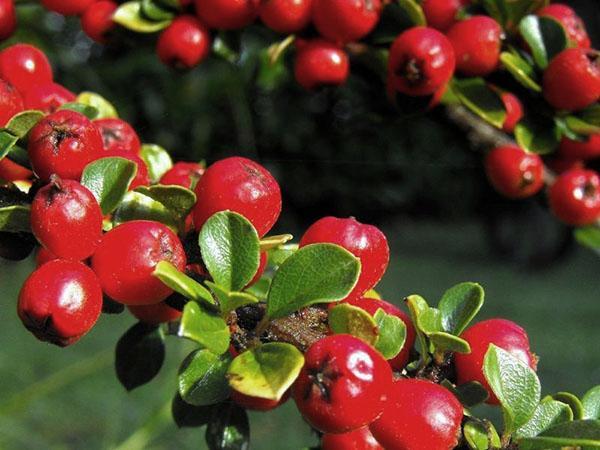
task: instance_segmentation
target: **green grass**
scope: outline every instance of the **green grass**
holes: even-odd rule
[[[0,450],[112,449],[126,441],[125,449],[205,449],[203,431],[196,429],[177,430],[170,420],[165,406],[175,389],[175,376],[178,364],[191,349],[190,344],[171,339],[168,343],[168,359],[159,376],[149,384],[128,394],[118,383],[112,369],[112,350],[118,338],[134,321],[126,313],[119,316],[103,316],[92,332],[77,345],[63,349],[37,342],[21,325],[16,315],[15,304],[18,287],[31,269],[31,261],[16,264],[0,263],[0,282],[2,297],[0,308],[0,381]],[[527,271],[490,257],[480,229],[471,224],[443,226],[425,223],[401,223],[386,230],[391,242],[393,254],[391,265],[380,289],[386,299],[398,303],[408,294],[419,293],[434,304],[446,288],[460,281],[478,281],[486,288],[486,302],[481,317],[503,316],[519,322],[529,331],[534,351],[540,356],[539,372],[545,393],[566,390],[581,394],[600,379],[600,354],[597,348],[600,337],[598,322],[600,282],[598,276],[599,260],[591,253],[581,249],[561,264],[539,271]],[[251,415],[253,449],[295,450],[315,442],[294,408],[293,402],[289,402],[274,413]]]

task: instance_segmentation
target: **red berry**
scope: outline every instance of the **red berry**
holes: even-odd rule
[[[267,252],[264,252],[264,251],[260,253],[260,257],[259,266],[256,273],[252,279],[248,284],[246,287],[249,287],[253,285],[260,280],[264,273],[267,265],[268,260],[268,256]]]
[[[367,426],[345,433],[337,434],[326,434],[321,437],[321,450],[385,450],[375,439]]]
[[[487,16],[473,16],[453,25],[447,33],[447,37],[451,42],[455,53],[457,70],[465,75],[472,76],[487,76],[498,68],[503,32],[499,24],[494,20]]]
[[[485,162],[486,172],[490,182],[498,192],[509,198],[523,198],[531,196],[535,194],[541,190],[544,184],[543,175],[544,168],[542,159],[536,154],[526,152],[514,145],[506,145],[494,149],[488,153]]]
[[[543,78],[543,95],[550,105],[557,109],[568,110],[580,110],[594,103],[600,99],[600,53],[596,51],[578,48],[572,48],[563,51],[553,58],[544,73]]]
[[[294,66],[294,72],[296,81],[303,87],[308,90],[327,85],[341,85],[345,83],[349,74],[349,60],[345,51],[338,46],[322,39],[316,39],[304,43],[298,46]]]
[[[9,83],[1,79],[0,80],[0,127],[5,126],[12,117],[24,109],[24,104],[20,93]]]
[[[43,52],[36,47],[26,44],[16,44],[0,51],[0,78],[7,81],[23,94],[36,85],[52,82],[53,78],[51,66],[47,58]]]
[[[311,19],[311,9],[313,0],[266,0],[259,5],[259,13],[261,21],[268,27],[277,32],[285,34],[294,33],[304,29],[309,23]]]
[[[178,270],[183,271],[186,264],[186,258],[183,247],[177,236],[166,226],[157,222],[141,220],[122,223],[104,235],[100,244],[92,258],[92,268],[99,278],[104,291],[110,298],[128,305],[143,305],[159,303],[173,292],[152,274],[159,261],[167,261],[174,265]]]
[[[483,364],[485,355],[491,343],[503,349],[535,370],[537,362],[535,357],[530,351],[529,339],[524,329],[512,321],[501,319],[490,319],[475,324],[462,333],[461,337],[469,343],[471,348],[471,353],[467,354],[455,353],[455,364],[458,384],[463,384],[472,381],[476,381],[482,384],[489,393],[488,404],[499,404],[498,400],[492,391],[483,373]]]
[[[98,130],[88,118],[77,112],[69,110],[60,110],[46,116],[37,123],[30,132],[28,146],[28,152],[33,170],[39,178],[45,181],[49,181],[51,175],[56,174],[61,178],[79,180],[86,165],[102,156],[102,139]]]
[[[329,40],[339,43],[345,43],[359,40],[371,32],[378,23],[382,8],[381,0],[313,0],[312,11],[312,16],[313,22],[320,35]]]
[[[6,181],[14,181],[25,180],[29,179],[33,176],[33,172],[26,168],[16,163],[5,157],[0,162],[0,179]]]
[[[201,164],[192,162],[177,162],[164,174],[160,180],[160,184],[167,185],[178,185],[189,189],[193,189],[206,169]]]
[[[591,224],[600,218],[600,177],[595,171],[582,169],[572,169],[558,176],[556,180],[549,190],[549,199],[552,212],[562,221],[570,225],[577,226],[582,226]]]
[[[210,216],[220,211],[230,210],[241,214],[252,223],[261,237],[269,231],[278,219],[281,211],[281,193],[278,183],[264,167],[248,159],[240,157],[230,157],[216,162],[208,167],[196,186],[195,190],[198,200],[193,212],[194,216],[194,225],[198,231]]]
[[[457,16],[460,10],[469,4],[471,0],[423,0],[421,5],[426,18],[427,25],[440,31],[445,32],[455,23],[457,22]]]
[[[41,244],[56,256],[63,259],[82,260],[92,255],[99,243],[102,236],[102,212],[93,194],[86,188],[74,180],[53,180],[50,184],[43,187],[35,195],[31,208],[31,225],[33,233]]]
[[[362,427],[372,422],[382,413],[392,381],[392,373],[389,365],[377,351],[359,339],[349,335],[340,334],[325,337],[312,345],[305,354],[305,364],[293,387],[293,396],[299,410],[305,419],[315,428],[325,433],[342,433]]]
[[[153,325],[174,321],[180,318],[182,314],[182,312],[170,306],[164,302],[160,302],[152,305],[129,305],[128,308],[132,314],[135,317],[142,322]]]
[[[560,22],[564,28],[569,39],[581,48],[588,48],[592,45],[584,23],[574,10],[565,4],[556,3],[539,9],[536,14],[539,16],[553,18]]]
[[[26,91],[24,95],[25,109],[33,109],[40,110],[46,113],[50,113],[55,111],[62,105],[76,100],[76,95],[61,85],[53,82],[49,82],[51,83],[39,84]]]
[[[195,0],[195,8],[198,16],[208,27],[220,30],[227,30],[240,29],[245,27],[254,21],[258,13],[259,0]]]
[[[63,260],[55,260],[47,263],[34,271],[27,279],[23,285],[18,299],[18,314],[25,327],[39,339],[61,346],[67,346],[77,341],[91,329],[100,315],[102,306],[102,292],[97,277],[88,267],[79,262]]]
[[[416,335],[414,327],[408,315],[399,309],[394,305],[383,300],[364,297],[355,297],[344,300],[344,302],[360,308],[374,316],[379,309],[381,309],[388,314],[398,317],[403,321],[406,327],[406,339],[403,347],[399,354],[388,362],[394,370],[400,371],[405,367],[408,362],[411,350],[414,344]]]
[[[561,155],[569,158],[589,160],[588,159],[600,158],[600,134],[593,134],[588,137],[587,140],[581,141],[572,140],[565,137],[561,141],[559,150]]]
[[[449,450],[455,448],[458,443],[463,415],[463,407],[453,394],[443,387],[427,380],[419,379],[399,379],[393,383],[393,388],[388,392],[389,400],[381,417],[370,425],[370,429],[374,437],[387,450]]]
[[[518,97],[511,93],[505,91],[500,94],[500,97],[504,105],[506,112],[506,117],[503,126],[503,130],[508,133],[513,133],[515,128],[518,123],[523,117],[524,114],[522,105]]]
[[[348,297],[354,297],[359,296],[375,286],[385,273],[389,260],[389,249],[386,237],[378,228],[372,225],[363,224],[352,218],[336,218],[331,216],[320,219],[309,227],[300,240],[300,247],[316,243],[330,243],[339,245],[349,251],[361,260],[361,272],[356,285]]]
[[[400,34],[394,41],[390,49],[387,80],[389,94],[399,93],[414,96],[432,95],[443,87],[451,78],[454,72],[455,64],[454,52],[450,43],[444,35],[433,28],[423,27],[414,27]]]
[[[123,151],[137,155],[140,151],[141,147],[140,139],[135,131],[128,122],[117,118],[94,119],[93,124],[97,127],[101,134],[103,142],[103,149],[108,152],[119,151]]]
[[[7,39],[13,34],[17,26],[17,21],[14,0],[0,0],[0,41]]]
[[[237,404],[245,409],[264,412],[272,410],[278,407],[287,401],[290,395],[289,390],[285,392],[281,399],[278,401],[245,395],[233,389],[231,390],[231,399]]]
[[[585,166],[583,161],[579,159],[573,159],[569,157],[565,156],[558,155],[548,160],[547,164],[550,169],[557,174],[561,174],[572,169],[583,169]]]
[[[83,14],[86,9],[96,1],[94,0],[41,0],[42,5],[49,10],[64,15],[79,15]]]
[[[149,186],[151,183],[147,166],[145,162],[142,158],[137,155],[125,150],[120,149],[116,149],[111,151],[106,151],[102,157],[118,157],[126,159],[135,163],[137,168],[136,174],[129,187],[129,190],[132,190],[138,187],[143,186]]]
[[[115,24],[112,18],[114,13],[118,6],[116,3],[110,0],[100,0],[95,2],[87,8],[81,17],[81,22],[82,30],[93,40],[99,43],[107,43],[110,31],[114,29]]]
[[[55,255],[50,252],[50,251],[43,247],[40,247],[36,255],[36,267],[39,267],[38,268],[44,264],[51,261],[60,259]]]
[[[157,53],[161,61],[168,66],[184,68],[189,69],[197,65],[209,55],[211,46],[211,39],[209,31],[199,20],[190,15],[184,15],[177,18],[160,34],[157,45]]]

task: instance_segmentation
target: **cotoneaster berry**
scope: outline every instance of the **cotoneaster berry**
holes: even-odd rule
[[[430,381],[419,379],[400,379],[394,382],[388,394],[389,399],[381,417],[372,423],[369,427],[376,440],[387,450],[451,450],[457,446],[460,435],[461,423],[463,416],[463,407],[454,395],[447,389]]]
[[[577,169],[573,169],[559,175],[549,190],[549,199],[552,212],[562,221],[570,225],[579,226],[589,225],[600,218],[600,177],[594,170]]]
[[[294,64],[294,73],[296,81],[303,87],[308,90],[323,86],[330,86],[341,85],[345,83],[349,75],[349,58],[343,49],[334,44],[322,39],[317,39],[297,44],[297,52]]]
[[[102,157],[118,157],[126,159],[135,163],[137,168],[136,174],[129,187],[129,191],[141,186],[147,186],[151,184],[148,169],[143,159],[137,155],[127,150],[117,148],[110,151],[105,151]]]
[[[559,151],[561,155],[568,158],[589,160],[588,159],[600,158],[600,134],[591,134],[586,140],[580,141],[573,140],[563,137],[560,144]]]
[[[53,77],[52,70],[49,61],[43,52],[34,46],[26,44],[16,44],[0,51],[0,77],[11,84],[23,94],[36,85],[46,83],[53,82]]]
[[[429,26],[445,33],[453,24],[457,22],[457,16],[460,10],[469,4],[470,4],[470,0],[423,0],[421,5],[428,25]]]
[[[142,322],[152,325],[156,325],[177,320],[181,317],[182,312],[170,306],[164,302],[160,302],[152,305],[129,305],[128,308],[132,315]]]
[[[61,106],[66,103],[73,102],[76,100],[75,94],[58,83],[51,82],[49,83],[35,85],[24,94],[24,103],[26,109],[35,109],[40,110],[46,113],[50,113],[55,111]]]
[[[12,117],[24,109],[24,103],[21,95],[11,84],[1,79],[0,80],[0,128],[7,124]]]
[[[48,10],[56,12],[63,15],[79,15],[83,14],[86,9],[96,1],[94,0],[41,0],[42,5],[48,9]]]
[[[290,392],[287,390],[279,401],[250,396],[241,393],[232,388],[231,393],[231,400],[245,409],[264,412],[272,410],[284,404],[290,398]]]
[[[0,180],[9,181],[11,182],[16,181],[27,180],[33,177],[33,172],[26,168],[12,161],[8,157],[4,157],[0,162]]]
[[[175,67],[188,69],[194,67],[207,57],[211,48],[211,39],[209,31],[198,19],[190,15],[184,15],[177,18],[161,33],[157,43],[157,53],[161,61],[166,65]]]
[[[87,117],[77,112],[69,110],[59,110],[44,117],[31,130],[28,143],[28,152],[33,170],[39,178],[45,181],[49,181],[52,174],[56,174],[61,178],[79,180],[85,166],[102,155],[102,138],[99,131]]]
[[[103,149],[108,152],[119,151],[123,151],[137,155],[140,151],[141,147],[141,142],[136,132],[128,122],[118,118],[105,118],[93,120],[93,124],[98,128],[102,137],[103,145]]]
[[[504,319],[489,319],[478,323],[470,327],[462,333],[460,337],[468,342],[471,348],[471,353],[467,354],[455,353],[455,365],[458,385],[472,381],[476,381],[482,384],[488,392],[489,396],[487,403],[498,404],[498,400],[492,391],[483,373],[483,364],[485,355],[491,343],[503,349],[535,370],[537,364],[537,360],[530,350],[529,339],[525,330],[515,323]]]
[[[167,185],[178,185],[189,189],[193,189],[204,172],[205,168],[201,164],[192,162],[178,162],[160,178],[160,184]]]
[[[506,111],[506,116],[505,120],[503,124],[503,130],[508,133],[513,133],[517,124],[522,119],[524,114],[523,107],[521,102],[516,95],[505,91],[500,93],[500,97],[502,101]]]
[[[195,228],[199,230],[209,217],[219,211],[230,210],[241,214],[252,223],[261,237],[265,235],[272,227],[280,215],[282,202],[280,189],[278,183],[264,167],[248,159],[240,157],[230,157],[218,161],[207,168],[204,174],[197,183],[195,190],[198,200],[193,211]]]
[[[258,15],[259,0],[195,0],[195,7],[196,13],[202,22],[211,28],[222,30],[230,30],[243,28],[253,22]]]
[[[55,260],[46,263],[32,273],[24,283],[19,295],[18,306],[18,314],[25,327],[39,339],[61,346],[67,346],[77,341],[92,328],[101,313],[102,303],[102,291],[96,275],[86,266],[79,262],[63,260]]]
[[[313,0],[267,0],[260,3],[259,10],[259,15],[261,20],[266,26],[275,31],[284,34],[297,32],[305,28],[309,23],[311,19],[312,4]]]
[[[393,96],[397,92],[408,95],[415,96],[432,95],[443,87],[452,77],[455,67],[455,58],[453,48],[446,36],[433,28],[423,27],[414,27],[400,34],[394,41],[390,49],[390,55],[388,65],[387,85],[389,95]]]
[[[515,145],[506,145],[491,150],[486,157],[485,162],[486,173],[490,182],[498,192],[509,198],[524,198],[534,195],[542,189],[544,184],[543,176],[544,168],[542,159],[536,154],[526,152]]]
[[[181,243],[176,235],[166,226],[157,222],[142,220],[138,220],[120,224],[105,234],[92,258],[92,268],[99,278],[104,292],[112,299],[127,305],[143,305],[159,303],[171,294],[172,290],[167,287],[152,274],[159,261],[167,261],[174,265],[178,270],[183,271],[186,264],[186,257]]]
[[[384,274],[389,262],[389,248],[385,235],[375,226],[361,223],[353,218],[344,218],[326,217],[320,219],[309,227],[300,240],[299,246],[303,247],[310,244],[321,243],[330,243],[340,245],[360,259],[361,263],[361,272],[356,285],[348,296],[349,298],[361,295],[376,285]]]
[[[584,24],[581,18],[576,13],[574,10],[565,4],[557,3],[543,7],[535,13],[539,16],[552,18],[560,22],[563,26],[569,39],[579,47],[584,48],[588,48],[592,45]]]
[[[0,41],[7,39],[13,34],[16,29],[17,25],[17,21],[14,0],[0,0]]]
[[[36,262],[36,267],[39,267],[46,263],[51,261],[60,259],[55,255],[45,248],[43,247],[39,247],[39,249],[37,253],[35,258]]]
[[[112,18],[114,13],[118,6],[115,2],[108,0],[95,1],[95,2],[87,8],[81,17],[81,23],[82,29],[86,35],[96,42],[101,43],[107,43],[110,31],[116,26]]]
[[[350,42],[359,40],[371,32],[378,22],[381,12],[382,6],[380,0],[313,0],[312,11],[312,20],[320,35],[333,42],[340,43]]]
[[[256,273],[246,287],[249,287],[253,285],[260,280],[264,273],[267,266],[268,258],[268,254],[264,251],[260,253],[260,257],[259,266]]]
[[[336,434],[324,434],[321,439],[321,450],[385,450],[375,439],[367,426],[360,428],[346,433]]]
[[[594,50],[576,48],[572,48],[563,51],[553,58],[544,73],[543,78],[543,95],[550,105],[557,109],[573,111],[582,109],[594,103],[600,99],[600,53]]]
[[[502,29],[496,21],[487,16],[473,16],[457,23],[449,29],[447,36],[451,43],[454,49],[456,60],[456,69],[463,74],[469,76],[487,76],[498,68],[500,53],[503,34]]]
[[[305,354],[305,364],[293,387],[293,397],[301,414],[313,427],[325,433],[342,433],[362,427],[372,422],[382,413],[392,382],[392,373],[389,365],[377,351],[359,339],[349,335],[332,335],[315,342]]]
[[[38,241],[53,254],[63,259],[82,260],[92,255],[99,243],[102,236],[102,212],[93,194],[86,188],[74,180],[62,180],[53,178],[50,184],[43,187],[36,194],[31,206],[31,228]]]

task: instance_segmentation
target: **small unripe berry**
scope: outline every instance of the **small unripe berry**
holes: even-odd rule
[[[34,86],[24,94],[24,101],[26,109],[35,109],[40,110],[46,113],[52,113],[65,103],[74,102],[76,98],[75,94],[58,83],[51,82]]]
[[[485,162],[487,176],[491,183],[498,192],[509,198],[523,198],[531,196],[540,191],[544,185],[543,174],[544,169],[542,159],[536,154],[526,152],[514,145],[506,145],[494,149],[488,153]]]
[[[175,19],[160,35],[157,44],[157,53],[161,61],[166,65],[179,68],[189,69],[197,65],[209,55],[211,46],[211,39],[209,31],[199,20],[190,15],[183,15]]]
[[[14,0],[0,0],[0,41],[7,39],[13,34],[16,29],[17,25],[17,21]]]
[[[164,302],[160,302],[152,305],[129,305],[128,308],[132,315],[136,317],[140,321],[152,325],[174,321],[180,318],[182,314],[182,312],[170,306]]]
[[[457,71],[469,76],[487,76],[498,68],[500,53],[503,34],[502,29],[496,21],[487,16],[473,16],[453,25],[446,35],[452,44],[455,54]]]
[[[240,29],[245,27],[254,21],[258,14],[259,0],[195,0],[195,7],[196,13],[203,23],[211,28],[221,30],[229,30]]]
[[[583,21],[572,8],[564,4],[559,3],[555,3],[540,9],[535,13],[539,16],[552,18],[560,22],[563,26],[569,39],[577,46],[581,48],[588,48],[592,45]]]
[[[346,433],[336,434],[324,434],[321,439],[321,450],[385,450],[375,439],[367,426],[360,428]]]
[[[34,86],[40,84],[52,82],[53,78],[51,66],[47,58],[43,52],[34,46],[26,44],[15,44],[0,51],[0,77],[11,84],[22,94],[26,92]]]
[[[423,0],[421,5],[426,18],[427,25],[440,31],[445,32],[455,23],[457,22],[457,15],[461,9],[470,3],[470,0]]]
[[[266,0],[259,5],[259,13],[261,21],[268,27],[277,32],[285,34],[294,33],[304,29],[309,23],[311,19],[311,9],[313,0]]]
[[[137,155],[140,151],[141,147],[141,143],[140,139],[135,131],[129,123],[119,118],[94,119],[93,124],[99,129],[103,142],[103,149],[108,152],[119,151],[123,151]]]
[[[313,0],[312,13],[313,22],[320,35],[329,40],[338,43],[345,43],[359,40],[371,32],[378,23],[382,7],[380,0]]]
[[[600,218],[600,177],[594,170],[577,169],[573,169],[559,175],[549,190],[549,199],[552,212],[562,221],[570,225],[577,226],[583,226],[591,224]]]
[[[202,175],[203,175],[205,170],[204,166],[198,163],[190,162],[178,162],[160,178],[160,184],[167,185],[178,185],[189,189],[193,189]]]
[[[600,158],[600,134],[593,134],[588,136],[587,140],[581,141],[572,140],[565,137],[561,141],[559,149],[561,155],[568,158],[575,159],[582,159],[586,160],[591,159]]]
[[[523,117],[524,113],[523,111],[523,107],[518,97],[511,93],[505,91],[500,94],[500,97],[504,105],[506,112],[506,116],[505,120],[503,124],[503,130],[508,133],[513,133],[516,126],[520,121]]]
[[[21,94],[9,83],[1,79],[0,80],[0,127],[5,126],[12,117],[24,109],[24,103]]]
[[[297,52],[294,64],[294,73],[296,81],[303,87],[308,90],[323,86],[335,86],[344,84],[349,76],[349,60],[347,55],[343,49],[336,45],[327,41],[321,39],[317,39],[302,43],[297,48]]]
[[[62,15],[68,16],[73,15],[79,15],[83,14],[86,9],[96,1],[94,0],[41,0],[42,5],[51,11],[56,12]]]
[[[86,35],[96,42],[101,43],[107,43],[110,31],[114,29],[115,24],[112,18],[114,13],[118,6],[116,3],[110,0],[101,0],[95,2],[87,8],[81,17],[81,26]]]

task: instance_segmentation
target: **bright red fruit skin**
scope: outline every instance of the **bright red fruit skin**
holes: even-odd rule
[[[157,53],[160,59],[164,64],[169,66],[188,69],[197,65],[209,55],[211,46],[211,39],[209,31],[199,20],[190,15],[183,15],[175,19],[160,35],[157,44]]]
[[[387,450],[450,450],[457,447],[463,415],[463,407],[453,394],[445,388],[428,380],[416,379],[400,379],[394,382],[389,394],[389,400],[381,417],[371,424],[369,428],[377,441]]]
[[[255,227],[260,237],[264,236],[276,222],[281,212],[281,193],[278,183],[264,167],[248,159],[240,157],[230,157],[216,162],[206,169],[204,174],[197,183],[195,190],[198,200],[193,211],[195,228],[199,230],[209,217],[220,211],[229,210],[239,213],[249,220]]]
[[[321,243],[330,243],[339,245],[349,251],[361,260],[361,272],[356,285],[348,296],[349,298],[359,296],[375,286],[384,274],[389,262],[389,249],[386,237],[378,228],[372,225],[363,224],[352,218],[337,218],[329,216],[319,220],[310,226],[301,238],[299,246],[303,247],[310,244]]]
[[[100,315],[102,306],[102,292],[97,277],[88,267],[79,262],[63,260],[55,260],[47,263],[34,271],[27,279],[23,285],[19,295],[18,308],[18,314],[26,328],[39,339],[61,346],[67,346],[77,341],[91,329]]]
[[[99,129],[103,142],[103,149],[108,152],[117,151],[125,151],[136,155],[140,153],[141,143],[140,139],[135,131],[129,123],[119,118],[94,119],[93,124]]]
[[[455,53],[457,70],[465,75],[472,76],[487,76],[498,68],[500,54],[502,35],[502,29],[496,21],[487,16],[473,16],[453,25],[446,35],[452,44]]]
[[[81,26],[86,35],[96,42],[101,43],[106,43],[108,40],[108,33],[116,26],[112,19],[113,14],[118,6],[115,2],[108,0],[101,0],[95,2],[87,8],[81,17]]]
[[[99,131],[88,118],[77,112],[69,110],[60,110],[46,116],[35,125],[29,135],[28,151],[34,173],[44,181],[49,181],[51,175],[56,173],[60,178],[79,180],[86,165],[102,156],[102,139]]]
[[[367,426],[345,433],[339,434],[326,434],[321,437],[321,450],[385,450],[375,439]]]
[[[35,109],[40,110],[46,113],[51,113],[57,110],[62,105],[69,102],[74,102],[76,98],[75,94],[59,84],[53,82],[35,85],[24,94],[25,109]]]
[[[117,148],[113,150],[104,152],[103,157],[118,157],[126,159],[135,163],[137,167],[137,172],[129,187],[129,191],[141,186],[147,186],[151,184],[148,169],[143,159],[136,154],[132,153],[129,151]]]
[[[394,41],[390,49],[387,80],[388,94],[392,95],[398,92],[408,95],[417,96],[432,95],[443,87],[452,77],[455,67],[455,58],[453,48],[446,36],[433,28],[423,27],[414,27],[400,34]]]
[[[549,190],[549,199],[552,212],[562,221],[570,225],[577,226],[582,226],[591,224],[600,218],[600,177],[594,170],[576,169],[572,169],[558,176]]]
[[[524,198],[534,195],[542,189],[544,184],[543,177],[543,162],[539,155],[525,152],[519,147],[512,145],[506,145],[491,150],[486,157],[485,164],[487,176],[490,182],[499,193],[509,198]]]
[[[33,172],[26,168],[16,163],[5,157],[0,162],[0,180],[8,181],[12,181],[27,180],[33,176]]]
[[[13,34],[17,26],[17,21],[14,0],[0,0],[0,41],[7,39]]]
[[[529,339],[524,329],[512,321],[501,319],[490,319],[475,324],[462,333],[461,337],[469,343],[471,348],[471,354],[455,353],[455,363],[458,385],[472,381],[476,381],[482,384],[488,392],[489,396],[487,403],[492,404],[499,404],[498,400],[492,391],[483,373],[483,364],[485,355],[491,343],[503,349],[535,370],[538,361],[530,351]]]
[[[398,317],[403,321],[406,327],[406,339],[403,347],[399,354],[388,362],[394,370],[400,371],[405,367],[408,362],[411,350],[414,344],[416,335],[414,327],[408,315],[392,304],[383,300],[364,297],[357,297],[344,300],[345,303],[358,307],[369,313],[373,317],[380,308],[388,314]]]
[[[53,79],[52,70],[49,61],[43,52],[34,46],[26,44],[16,44],[0,51],[0,78],[7,81],[23,94],[37,84],[50,83]]]
[[[503,130],[508,133],[513,133],[515,128],[518,123],[523,117],[524,114],[522,105],[519,99],[513,94],[509,92],[502,92],[500,96],[506,110],[506,117],[503,126]]]
[[[138,220],[124,223],[114,228],[103,236],[102,240],[92,258],[92,268],[99,278],[104,291],[110,298],[127,305],[145,305],[159,303],[171,294],[173,291],[152,275],[156,265],[161,261],[167,261],[174,265],[178,270],[183,271],[186,264],[186,257],[181,243],[176,235],[166,226],[157,222],[142,220]]]
[[[564,4],[559,3],[555,3],[542,8],[535,13],[539,16],[554,18],[562,24],[566,32],[569,39],[581,48],[588,48],[592,45],[583,21],[575,12],[572,8]]]
[[[192,162],[178,162],[160,178],[160,184],[167,185],[178,185],[189,189],[193,189],[200,178],[204,173],[205,169],[201,164]]]
[[[259,0],[195,0],[195,7],[196,13],[202,22],[212,29],[227,30],[239,29],[248,25],[254,21],[258,14]]]
[[[431,27],[443,32],[446,32],[453,24],[457,22],[457,15],[460,9],[464,7],[470,3],[470,0],[423,0],[421,5],[426,18],[427,24]]]
[[[36,255],[36,267],[38,268],[44,264],[51,261],[60,259],[55,255],[45,248],[40,246],[38,251]]]
[[[559,148],[560,154],[568,158],[589,160],[588,159],[600,158],[600,134],[594,134],[589,136],[586,141],[579,141],[571,140],[565,137],[562,140]]]
[[[82,260],[91,256],[101,240],[102,234],[102,212],[93,194],[86,188],[74,180],[55,180],[49,184],[41,188],[36,194],[31,206],[31,226],[33,233],[41,244],[52,253],[61,259]]]
[[[261,20],[266,26],[275,31],[283,34],[294,33],[303,29],[308,25],[311,19],[311,10],[313,0],[267,0],[260,3],[259,14]]]
[[[256,397],[249,396],[232,389],[231,392],[231,399],[237,404],[245,409],[264,412],[272,410],[278,407],[287,401],[290,396],[289,390],[285,393],[279,401],[272,400]]]
[[[24,104],[20,93],[10,84],[0,78],[0,127],[5,126],[12,117],[24,109]]]
[[[322,86],[332,86],[341,85],[345,83],[349,75],[349,60],[347,55],[343,49],[336,45],[327,41],[320,39],[316,39],[304,43],[298,46],[294,66],[294,73],[296,81],[305,89],[310,90]]]
[[[389,365],[377,351],[362,341],[352,336],[340,334],[326,337],[314,343],[305,354],[305,364],[293,387],[293,397],[301,414],[313,427],[325,433],[343,433],[362,427],[372,422],[382,413],[392,382],[392,373]]]
[[[382,7],[380,0],[313,0],[312,11],[312,20],[320,35],[329,40],[338,43],[345,43],[359,40],[371,32],[379,20]]]
[[[152,304],[153,305],[129,305],[128,308],[132,315],[142,322],[152,325],[156,325],[176,320],[180,318],[183,312],[171,307],[163,302]]]
[[[48,9],[48,10],[53,11],[66,16],[73,15],[79,15],[83,14],[86,9],[96,1],[94,0],[41,0],[42,5]]]
[[[596,102],[600,97],[600,53],[594,50],[589,50],[578,48],[571,48],[563,51],[553,58],[544,73],[543,78],[543,94],[547,102],[556,109],[573,111],[582,109]]]

